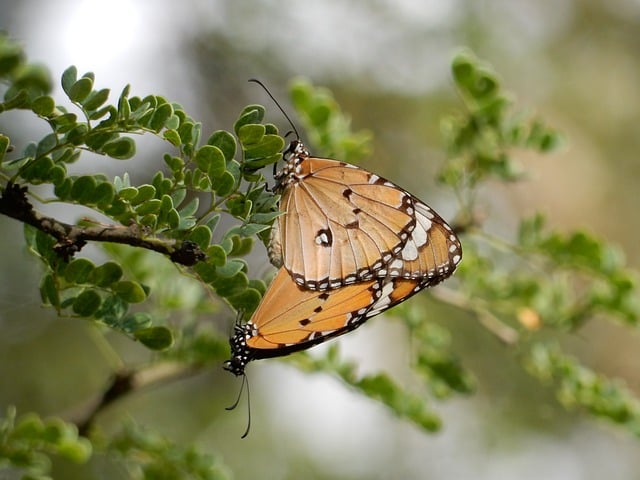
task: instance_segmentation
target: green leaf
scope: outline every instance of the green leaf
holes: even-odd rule
[[[120,280],[123,275],[123,269],[117,262],[109,261],[93,269],[88,277],[88,281],[93,284],[100,287],[107,287]]]
[[[239,119],[235,122],[234,127],[234,131],[237,135],[241,127],[248,124],[256,124],[261,123],[264,117],[265,110],[263,106],[259,105],[248,105],[241,113]]]
[[[115,189],[111,183],[103,182],[98,184],[94,191],[93,199],[95,204],[102,208],[109,206],[113,201],[116,194]]]
[[[88,259],[84,258],[75,258],[65,267],[64,274],[65,280],[71,283],[81,284],[87,282],[92,272],[96,267],[94,263]]]
[[[234,158],[236,151],[236,142],[235,137],[226,131],[220,130],[215,132],[211,136],[207,141],[207,144],[218,147],[223,154],[226,162],[230,161]]]
[[[178,129],[178,133],[180,137],[182,144],[189,144],[193,141],[194,137],[194,131],[195,123],[191,121],[186,121],[182,123]]]
[[[284,141],[281,137],[274,135],[265,135],[262,140],[258,143],[245,148],[245,160],[250,161],[253,159],[268,159],[269,162],[273,163],[281,158],[281,151],[284,147]]]
[[[235,178],[230,172],[226,171],[217,179],[213,185],[213,188],[217,195],[224,197],[230,194],[233,190],[235,186]]]
[[[58,142],[56,134],[51,133],[42,138],[38,143],[36,152],[36,156],[38,157],[48,153],[54,148],[55,148]]]
[[[74,145],[80,145],[86,142],[86,137],[87,133],[88,135],[89,129],[86,123],[81,123],[76,125],[66,133],[66,141]]]
[[[111,90],[105,88],[97,91],[92,91],[82,102],[83,107],[88,111],[92,111],[96,110],[102,106],[108,99]]]
[[[93,196],[97,183],[93,176],[86,175],[77,178],[73,183],[70,194],[71,198],[77,202],[83,204],[90,203],[91,199]]]
[[[134,337],[147,347],[156,351],[164,350],[170,347],[174,341],[172,331],[165,327],[153,327],[145,329],[134,331]]]
[[[56,283],[53,276],[50,274],[46,274],[42,279],[40,286],[40,292],[43,304],[49,304],[55,307],[60,307],[60,299],[59,294]]]
[[[52,114],[55,109],[55,102],[53,98],[47,95],[43,95],[33,100],[31,107],[32,111],[38,115],[46,117]]]
[[[173,114],[173,110],[172,106],[168,103],[164,103],[157,108],[154,112],[152,117],[149,123],[149,127],[153,130],[157,132],[165,127],[165,123]]]
[[[61,82],[64,92],[68,95],[70,95],[71,88],[77,80],[77,68],[72,65],[65,70],[62,75]]]
[[[85,290],[74,299],[72,306],[73,311],[78,315],[85,317],[92,316],[100,307],[102,300],[99,294],[93,290]]]
[[[53,125],[57,133],[65,133],[72,129],[76,124],[77,120],[77,116],[72,113],[66,113],[61,115],[52,117],[49,120]]]
[[[262,140],[264,136],[266,131],[266,127],[261,124],[248,124],[241,126],[238,130],[238,137],[243,146],[248,145],[253,145],[258,143]]]
[[[256,213],[250,216],[251,223],[254,223],[266,225],[271,225],[276,218],[282,215],[282,212],[276,211],[278,212]]]
[[[173,146],[178,147],[181,145],[181,139],[179,134],[177,130],[172,129],[168,129],[163,132],[163,137],[173,145]]]
[[[254,312],[261,300],[262,296],[260,292],[253,288],[248,288],[239,294],[227,298],[230,303],[237,311],[241,311],[248,315]]]
[[[117,109],[118,113],[118,117],[123,120],[128,120],[131,113],[131,107],[129,103],[128,98],[130,91],[130,85],[126,85],[123,89],[119,97],[118,102]]]
[[[108,131],[92,130],[87,134],[85,141],[87,146],[92,149],[100,152],[103,147],[107,142],[113,141],[119,139],[118,134],[112,131]]]
[[[224,298],[236,296],[242,294],[248,287],[248,279],[245,273],[239,272],[230,277],[220,277],[215,280],[214,287],[219,296]],[[227,263],[232,264],[234,260]],[[216,271],[220,272],[220,268]]]
[[[225,265],[227,259],[227,255],[224,249],[219,245],[211,245],[206,249],[207,259],[208,262],[217,267],[221,267]]]
[[[218,178],[224,173],[226,168],[226,164],[224,156],[221,150],[217,147],[209,145],[206,145],[197,150],[195,157],[196,164],[202,171],[206,172],[213,181]]]
[[[72,179],[67,177],[63,182],[55,184],[54,193],[57,196],[62,200],[67,200],[70,198],[70,194],[73,184]]]
[[[138,189],[136,187],[130,186],[129,187],[125,187],[121,189],[117,192],[119,197],[124,200],[130,201],[132,199],[136,197],[138,193]]]
[[[177,210],[174,208],[168,212],[166,217],[166,221],[170,228],[175,229],[179,227],[181,219],[179,214]]]
[[[156,194],[156,190],[154,186],[149,184],[140,185],[137,189],[137,194],[129,201],[133,205],[137,205],[141,203],[146,202],[154,198]]]
[[[46,156],[47,157],[42,157],[37,160],[32,162],[29,169],[24,170],[23,177],[28,180],[35,184],[47,181],[51,180],[50,179],[49,173],[54,166],[53,161],[50,157]]]
[[[270,229],[271,227],[268,225],[249,223],[241,226],[239,232],[242,236],[247,237],[251,237],[259,233]],[[253,239],[247,238],[244,240],[251,240]]]
[[[221,216],[220,214],[215,214],[206,222],[206,226],[210,229],[211,232],[214,232],[220,220]]]
[[[151,214],[156,214],[159,212],[163,202],[159,199],[152,199],[143,203],[136,207],[136,213],[141,216]]]
[[[174,114],[166,120],[164,126],[167,130],[176,130],[176,132],[180,124],[180,118],[176,115]]]
[[[246,261],[239,259],[232,259],[228,261],[227,260],[226,264],[220,267],[216,270],[220,277],[230,278],[236,275],[246,268]]]
[[[245,157],[245,162],[243,166],[246,170],[255,171],[264,167],[270,165],[274,164],[278,162],[282,159],[282,153],[280,152],[270,156],[258,157],[251,158]],[[256,152],[251,152],[251,154],[258,153]]]
[[[129,303],[140,303],[146,299],[147,295],[140,283],[132,281],[123,280],[118,282],[114,284],[112,288],[114,292],[118,294],[123,300]]]
[[[135,332],[144,329],[149,328],[152,324],[152,318],[150,314],[145,312],[137,312],[128,315],[121,320],[121,325],[124,330],[129,333]]]
[[[194,197],[188,204],[182,207],[179,211],[181,217],[183,218],[187,217],[191,217],[197,212],[199,205],[199,201],[198,197]]]
[[[118,159],[128,159],[134,156],[136,151],[135,142],[131,138],[127,137],[121,137],[114,140],[109,141],[102,146],[102,151],[106,154],[113,158]]]
[[[192,230],[187,236],[186,239],[195,242],[202,250],[206,250],[209,246],[212,237],[212,233],[210,229],[203,225],[199,225]]]
[[[119,295],[115,294],[105,298],[100,309],[93,316],[97,318],[102,318],[105,324],[113,326],[117,326],[120,320],[126,313],[129,307],[127,301]]]
[[[184,160],[179,157],[166,154],[163,158],[164,161],[174,173],[179,172],[184,168]],[[181,202],[176,202],[174,203],[178,204]],[[183,190],[179,190],[179,192],[181,191]]]
[[[229,256],[244,256],[251,252],[252,247],[254,242],[253,238],[243,238],[238,235],[231,236],[233,242],[233,246],[232,250],[229,254]]]
[[[87,77],[83,77],[77,81],[69,88],[68,95],[71,101],[79,103],[86,99],[89,95],[93,87],[93,80]]]

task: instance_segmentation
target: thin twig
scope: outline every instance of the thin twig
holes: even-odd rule
[[[510,346],[516,344],[519,339],[519,335],[518,331],[504,323],[487,309],[484,308],[476,302],[471,302],[464,296],[454,291],[444,288],[440,288],[431,292],[433,297],[444,302],[475,314],[481,324],[501,341],[505,344]]]

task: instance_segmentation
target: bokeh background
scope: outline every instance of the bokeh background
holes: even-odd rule
[[[129,82],[134,95],[159,94],[180,104],[209,131],[229,128],[244,104],[261,103],[268,106],[271,121],[287,129],[282,117],[249,78],[262,78],[287,108],[286,85],[290,78],[301,75],[331,88],[356,129],[367,128],[375,135],[375,152],[365,165],[422,197],[447,218],[456,212],[452,195],[436,186],[432,178],[443,158],[438,120],[459,106],[449,75],[449,63],[456,49],[467,46],[492,64],[519,103],[565,133],[570,142],[561,152],[545,157],[525,156],[523,160],[532,177],[525,183],[489,186],[480,203],[494,232],[511,237],[519,217],[544,210],[552,225],[563,230],[586,228],[622,246],[632,267],[639,267],[640,91],[640,0],[470,0],[280,1],[186,0],[182,2],[127,0],[0,0],[0,27],[22,42],[31,59],[48,65],[56,81],[56,98],[64,100],[57,78],[69,64],[96,74],[96,86],[111,88],[115,95]],[[246,415],[242,409],[230,414],[222,408],[234,400],[239,383],[220,369],[137,394],[107,411],[100,419],[104,429],[115,429],[123,416],[130,416],[179,442],[195,442],[201,450],[217,453],[238,478],[307,479],[627,479],[640,477],[640,443],[628,433],[558,408],[552,394],[521,372],[513,355],[471,318],[433,307],[432,319],[452,330],[455,349],[479,381],[476,395],[435,404],[445,424],[442,431],[429,435],[390,415],[384,408],[345,389],[332,378],[304,375],[280,362],[266,361],[251,366],[253,425],[250,437],[240,441]],[[88,340],[93,330],[77,321],[58,319],[38,304],[39,266],[23,251],[20,224],[0,217],[0,412],[9,404],[46,414],[69,415],[94,401],[112,372],[112,362]],[[597,320],[588,325],[572,347],[588,365],[607,374],[624,378],[632,389],[640,392],[640,342],[635,334]],[[406,340],[398,327],[382,316],[340,341],[344,355],[359,362],[362,370],[406,371]],[[142,143],[139,163],[97,160],[81,167],[120,176],[126,168],[137,179],[149,178],[161,164],[162,145]],[[110,462],[97,460],[79,470],[56,466],[65,478],[125,478]],[[46,128],[19,113],[0,129],[37,139]],[[109,337],[128,362],[144,360],[144,352],[124,338]],[[269,271],[267,259],[258,247],[252,266],[257,275]]]

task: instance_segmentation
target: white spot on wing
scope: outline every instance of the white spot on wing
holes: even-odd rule
[[[406,261],[410,261],[415,260],[418,256],[418,249],[412,238],[405,245],[401,253],[402,259]]]
[[[380,292],[380,296],[372,306],[368,313],[367,312],[367,317],[372,317],[389,308],[391,301],[391,295],[394,289],[394,282],[390,281],[383,285],[382,291]]]
[[[399,258],[395,258],[389,265],[389,268],[392,269],[402,269],[404,264],[403,260]]]

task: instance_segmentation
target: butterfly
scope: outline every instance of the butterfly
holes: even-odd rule
[[[452,274],[460,261],[462,254],[460,242],[449,226],[425,204],[411,196],[414,207],[412,213],[415,224],[399,250],[374,273],[369,273],[366,279],[357,279],[342,286],[324,290],[307,288],[306,284],[301,284],[285,267],[281,267],[249,322],[235,325],[235,332],[230,341],[232,356],[225,364],[225,368],[236,375],[243,375],[246,364],[253,360],[283,356],[308,348],[353,330],[370,318],[407,299],[424,288],[437,284]],[[314,261],[314,257],[303,259],[305,266]]]
[[[230,340],[232,356],[223,367],[237,376],[244,375],[245,368],[249,361],[288,355],[308,348],[353,330],[370,318],[402,302],[433,282],[437,278],[407,279],[396,277],[381,277],[327,291],[308,290],[296,283],[285,268],[281,268],[267,290],[261,303],[249,322],[235,325],[235,333]]]
[[[450,275],[461,258],[461,249],[459,241],[447,223],[427,205],[390,181],[359,167],[332,159],[312,157],[301,141],[293,140],[284,155],[286,162],[284,168],[276,174],[274,191],[281,195],[279,207],[283,213],[275,222],[271,232],[268,253],[272,265],[285,267],[296,283],[310,290],[327,290],[387,276],[410,279]],[[430,247],[418,257],[418,251],[425,246]]]

